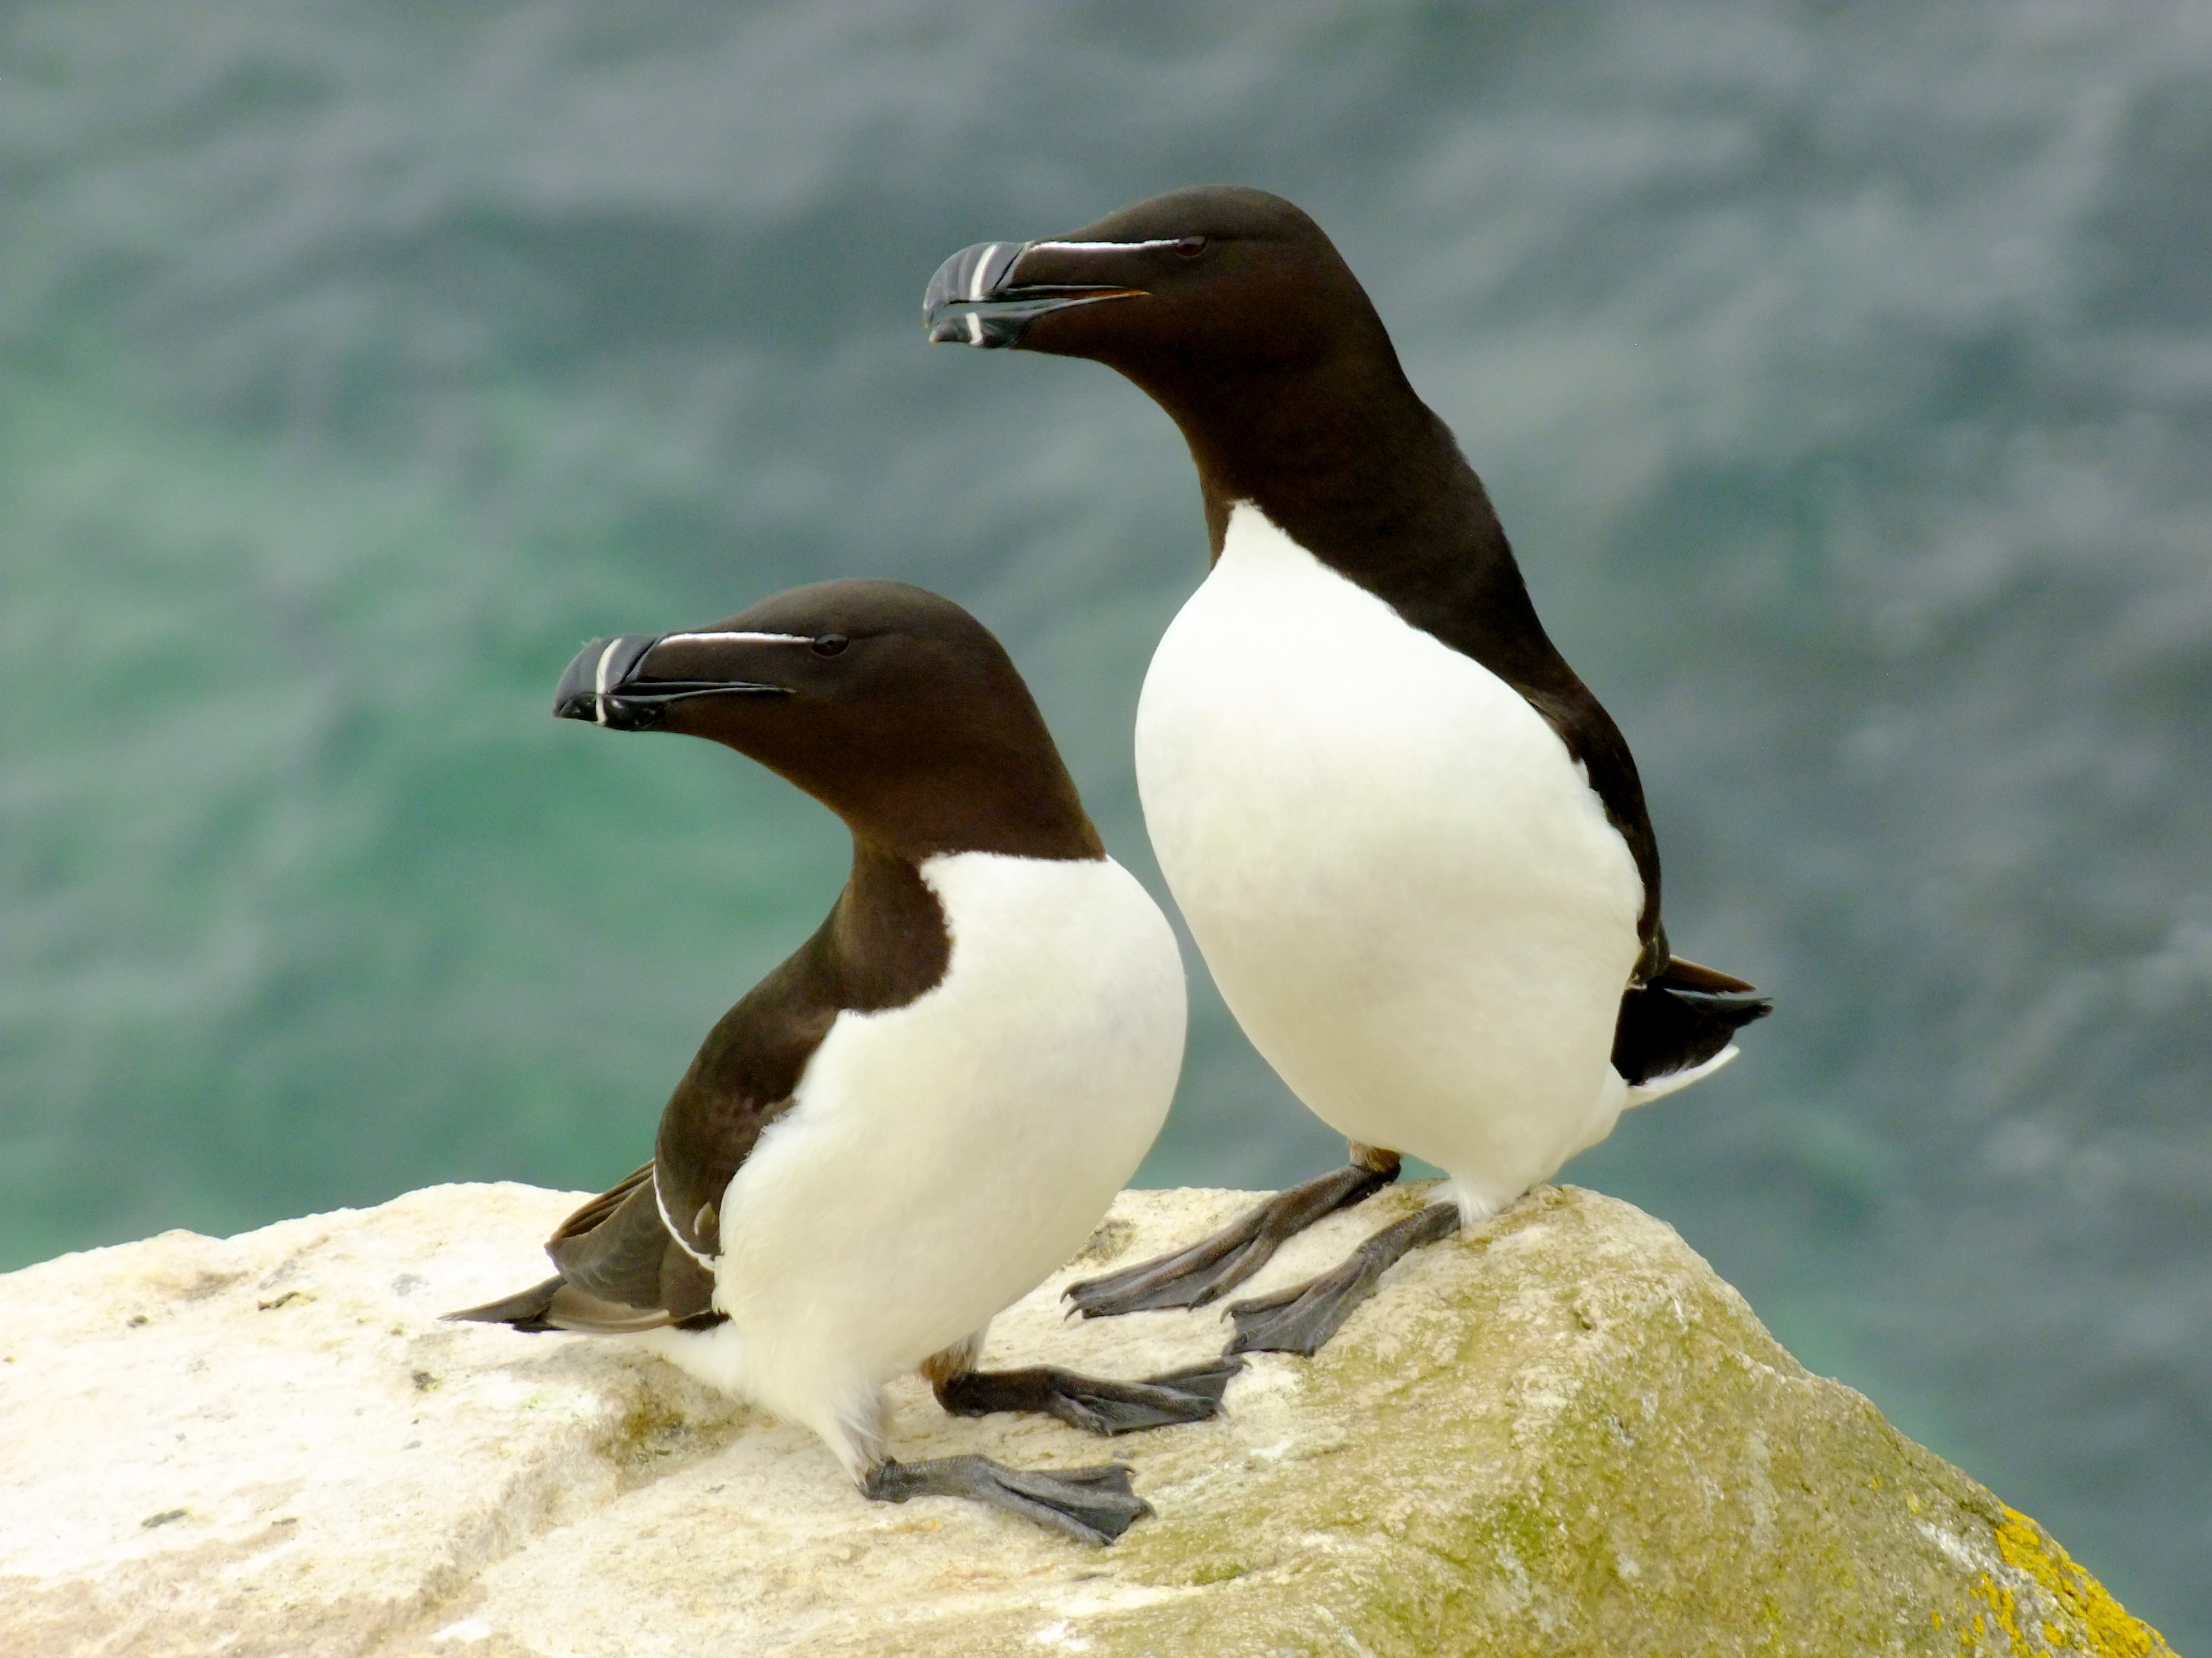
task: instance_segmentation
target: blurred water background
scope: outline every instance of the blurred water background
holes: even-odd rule
[[[726,755],[553,722],[549,693],[586,636],[708,623],[781,586],[845,572],[896,574],[954,594],[1001,633],[1032,682],[1115,853],[1157,884],[1133,796],[1127,735],[1148,651],[1205,564],[1194,478],[1166,418],[1097,366],[925,348],[917,306],[938,259],[972,240],[1049,234],[1177,184],[1258,183],[1312,210],[1369,284],[1414,379],[1486,477],[1552,631],[1636,744],[1665,857],[1676,947],[1771,987],[1781,1006],[1729,1074],[1644,1114],[1569,1171],[1674,1223],[1796,1350],[2040,1518],[2184,1650],[2212,1649],[2212,9],[2203,5],[1542,3],[1522,6],[668,5],[641,0],[19,0],[0,20],[0,1266],[179,1225],[216,1233],[455,1178],[596,1187],[631,1167],[704,1027],[815,921],[842,876],[842,835],[818,808]],[[1245,1047],[1203,980],[1183,1096],[1146,1179],[1267,1187],[1330,1167],[1337,1151]]]

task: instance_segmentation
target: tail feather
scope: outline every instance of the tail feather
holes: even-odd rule
[[[1737,1057],[1741,1051],[1733,1042],[1711,1058],[1684,1070],[1661,1074],[1641,1084],[1630,1085],[1622,1108],[1628,1109],[1645,1105],[1694,1084],[1727,1066]]]
[[[1735,1032],[1772,1011],[1772,1003],[1744,981],[1676,957],[1659,977],[1626,991],[1620,1007],[1613,1052],[1613,1068],[1644,1099],[1656,1098],[1716,1070],[1733,1054]]]
[[[557,1277],[501,1300],[442,1315],[447,1321],[505,1323],[520,1332],[532,1333],[556,1331],[598,1334],[627,1334],[671,1326],[684,1328],[707,1327],[723,1321],[721,1315],[709,1312],[678,1318],[662,1307],[641,1308],[600,1297]]]
[[[1670,956],[1668,966],[1658,981],[1675,988],[1711,993],[1754,993],[1755,987],[1749,982],[1716,969],[1708,968],[1677,956]]]
[[[557,1276],[522,1291],[483,1305],[443,1315],[446,1321],[507,1323],[520,1330],[535,1333],[556,1327],[546,1316],[565,1281]]]

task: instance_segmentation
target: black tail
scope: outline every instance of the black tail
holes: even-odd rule
[[[539,1333],[560,1327],[546,1321],[556,1294],[562,1288],[565,1280],[556,1276],[526,1291],[481,1306],[442,1315],[448,1321],[501,1322],[525,1332]]]
[[[1693,1067],[1713,1058],[1728,1047],[1737,1029],[1771,1013],[1773,1004],[1747,982],[1674,957],[1666,971],[1655,981],[1629,988],[1621,1003],[1611,1060],[1615,1069],[1632,1087]]]

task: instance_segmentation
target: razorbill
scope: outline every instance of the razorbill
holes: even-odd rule
[[[1374,1236],[1343,1267],[1288,1294],[1234,1304],[1235,1351],[1315,1351],[1405,1251],[1492,1213],[1610,1133],[1620,1111],[1687,1085],[1734,1058],[1733,1032],[1771,1007],[1747,983],[1671,956],[1661,920],[1659,860],[1634,762],[1618,728],[1546,635],[1483,487],[1444,424],[1413,392],[1373,304],[1320,228],[1291,203],[1251,189],[1194,188],[1150,199],[1059,238],[974,245],[943,264],[924,300],[930,339],[1097,359],[1131,379],[1177,422],[1198,467],[1213,556],[1211,573],[1164,635],[1141,692],[1135,738],[1139,791],[1161,867],[1228,1005],[1259,1050],[1306,1104],[1352,1142],[1349,1167],[1278,1196],[1222,1233],[1176,1255],[1072,1289],[1086,1315],[1208,1303],[1249,1277],[1287,1235],[1390,1182],[1408,1152],[1447,1171],[1449,1199]]]
[[[920,1369],[948,1412],[1040,1411],[1103,1435],[1213,1416],[1236,1361],[1136,1383],[1093,1380],[1048,1367],[995,1373],[975,1369],[990,1319],[1078,1251],[1150,1146],[1168,1110],[1185,1039],[1185,981],[1170,926],[1140,885],[1108,856],[1024,683],[993,635],[951,601],[889,580],[840,580],[793,589],[705,629],[594,641],[566,671],[554,712],[607,727],[708,737],[757,760],[830,807],[851,830],[852,873],[820,928],[715,1024],[664,1109],[653,1160],[568,1218],[547,1245],[558,1274],[515,1296],[449,1317],[629,1338],[698,1377],[813,1430],[870,1498],[957,1494],[1002,1507],[1087,1541],[1108,1542],[1147,1510],[1120,1464],[1046,1473],[1011,1469],[976,1455],[902,1464],[887,1457],[884,1382]]]

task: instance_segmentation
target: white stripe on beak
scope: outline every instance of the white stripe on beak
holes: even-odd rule
[[[610,641],[602,653],[596,668],[595,723],[603,727],[607,725],[606,702],[610,661],[621,641],[617,639]]]
[[[981,258],[977,261],[971,276],[970,291],[967,297],[971,303],[983,300],[983,276],[1001,244],[994,243],[988,245]]]

